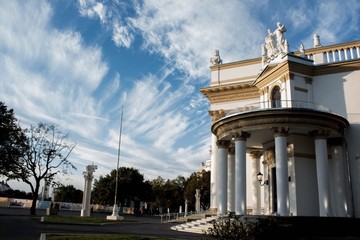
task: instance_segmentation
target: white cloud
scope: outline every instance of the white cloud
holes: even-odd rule
[[[133,35],[129,32],[128,28],[124,26],[121,26],[120,23],[116,22],[114,24],[113,30],[112,39],[115,43],[116,46],[122,46],[127,48],[131,48],[130,47],[134,39]]]
[[[79,6],[79,11],[82,16],[86,16],[90,18],[93,18],[98,17],[100,21],[100,22],[105,23],[106,21],[106,7],[101,3],[94,0],[78,0]]]
[[[3,97],[12,108],[21,110],[20,119],[33,119],[33,121],[47,121],[66,126],[67,128],[84,136],[88,136],[97,131],[94,121],[81,122],[66,113],[76,113],[80,115],[89,115],[97,117],[97,103],[91,98],[91,94],[97,87],[108,70],[107,64],[102,61],[102,54],[100,48],[84,46],[81,36],[77,33],[67,30],[60,32],[50,27],[49,22],[52,15],[52,10],[46,2],[28,1],[26,3],[11,1],[2,5],[0,16],[0,28],[4,34],[0,36],[2,58],[0,67],[2,87],[0,90]],[[41,5],[35,7],[35,3]]]
[[[238,1],[228,1],[224,3],[216,1],[152,1],[150,0],[137,7],[137,16],[131,20],[134,27],[142,33],[144,40],[145,48],[162,55],[166,58],[171,60],[175,60],[174,64],[178,69],[182,69],[192,77],[206,76],[209,62],[213,49],[221,49],[220,54],[225,62],[233,61],[241,56],[245,57],[250,56],[254,56],[254,52],[258,51],[258,46],[253,43],[259,40],[260,29],[255,21],[247,21],[246,24],[240,24],[245,19],[251,19],[246,5]],[[234,23],[239,23],[236,28],[234,31]]]

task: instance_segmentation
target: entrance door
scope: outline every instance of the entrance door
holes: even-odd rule
[[[272,201],[272,213],[276,213],[277,211],[277,196],[276,179],[276,168],[274,167],[272,168],[271,169],[271,185]]]

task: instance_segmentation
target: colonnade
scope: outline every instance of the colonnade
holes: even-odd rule
[[[233,212],[237,215],[247,215],[247,201],[246,197],[247,191],[246,170],[246,158],[247,154],[246,143],[247,139],[251,137],[250,133],[246,132],[241,132],[233,136],[231,140],[216,140],[217,148],[213,145],[212,149],[216,156],[212,158],[212,163],[211,168],[212,172],[211,181],[211,208],[216,210],[217,215],[221,216],[225,215],[229,212]],[[276,214],[282,216],[289,216],[289,179],[288,166],[287,139],[288,129],[280,127],[272,128],[274,139],[275,148],[276,184]],[[319,200],[319,216],[332,216],[332,211],[330,191],[329,171],[327,141],[327,135],[323,130],[313,132],[315,151],[316,169]],[[259,162],[261,155],[261,151],[257,151],[250,155],[252,159],[252,184],[253,214],[258,216],[261,212],[260,185],[257,179],[257,174],[260,169]]]

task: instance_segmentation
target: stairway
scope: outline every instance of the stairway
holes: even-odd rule
[[[218,217],[216,216],[209,216],[211,217],[207,217],[200,219],[176,225],[171,227],[172,230],[179,231],[195,233],[201,234],[205,234],[205,233],[208,229],[213,227],[213,221]]]

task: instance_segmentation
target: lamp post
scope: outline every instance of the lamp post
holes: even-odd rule
[[[263,182],[263,175],[260,171],[257,175],[257,178],[261,186],[268,185],[269,183],[269,181],[268,180],[264,180]]]
[[[108,220],[122,220],[123,218],[123,217],[118,215],[119,208],[117,204],[117,198],[118,184],[119,166],[120,153],[121,143],[122,124],[123,114],[123,105],[122,107],[121,117],[120,126],[119,137],[118,156],[117,160],[116,177],[115,190],[114,203],[112,215],[107,217]]]

